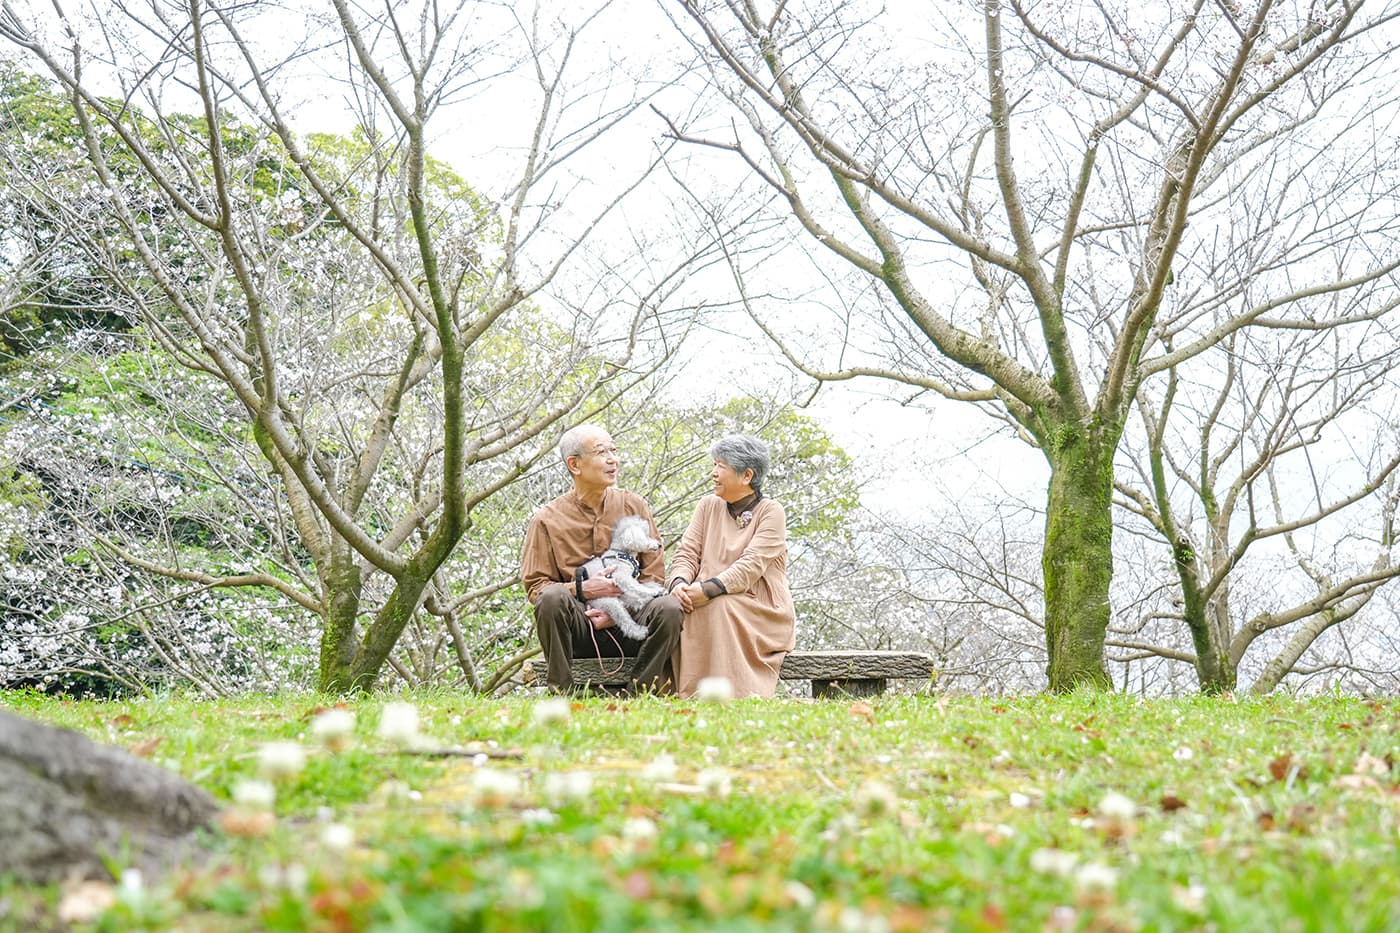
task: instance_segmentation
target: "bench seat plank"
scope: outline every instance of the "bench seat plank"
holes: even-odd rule
[[[781,680],[812,680],[814,695],[820,696],[844,693],[851,695],[875,695],[882,692],[888,679],[928,679],[934,671],[934,659],[929,655],[920,652],[839,650],[835,651],[794,651],[787,655],[779,671]],[[604,658],[579,658],[570,663],[575,683],[589,683],[600,686],[620,686],[629,682],[633,659]],[[531,671],[541,680],[546,674],[546,664],[541,656],[530,661]]]

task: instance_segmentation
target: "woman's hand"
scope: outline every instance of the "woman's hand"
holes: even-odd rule
[[[684,611],[688,613],[704,606],[712,600],[705,593],[702,583],[690,583],[675,589],[673,593],[680,602]]]

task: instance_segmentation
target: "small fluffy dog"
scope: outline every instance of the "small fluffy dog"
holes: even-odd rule
[[[661,549],[660,542],[651,537],[648,521],[636,516],[625,516],[616,523],[608,550],[579,567],[574,576],[580,581],[599,574],[609,567],[615,567],[610,579],[623,591],[621,597],[601,597],[588,600],[588,605],[593,608],[601,608],[611,617],[622,634],[630,639],[641,640],[647,637],[648,631],[634,619],[631,613],[639,611],[652,599],[662,594],[664,588],[660,584],[639,582],[640,565],[637,555]]]

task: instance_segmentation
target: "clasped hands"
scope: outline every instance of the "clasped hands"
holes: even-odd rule
[[[702,584],[696,582],[676,585],[670,592],[680,603],[684,612],[689,613],[705,605],[712,600],[705,592]]]

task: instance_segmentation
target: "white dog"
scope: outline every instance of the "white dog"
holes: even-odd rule
[[[650,600],[662,594],[664,588],[660,584],[640,582],[637,578],[640,574],[639,554],[659,550],[661,546],[660,542],[651,537],[649,525],[645,519],[635,516],[625,516],[616,523],[609,549],[578,568],[575,577],[580,581],[602,573],[608,567],[615,567],[610,578],[622,591],[621,597],[601,597],[587,600],[589,607],[603,609],[615,623],[623,635],[633,640],[644,640],[649,632],[634,619],[631,613],[640,611]]]

